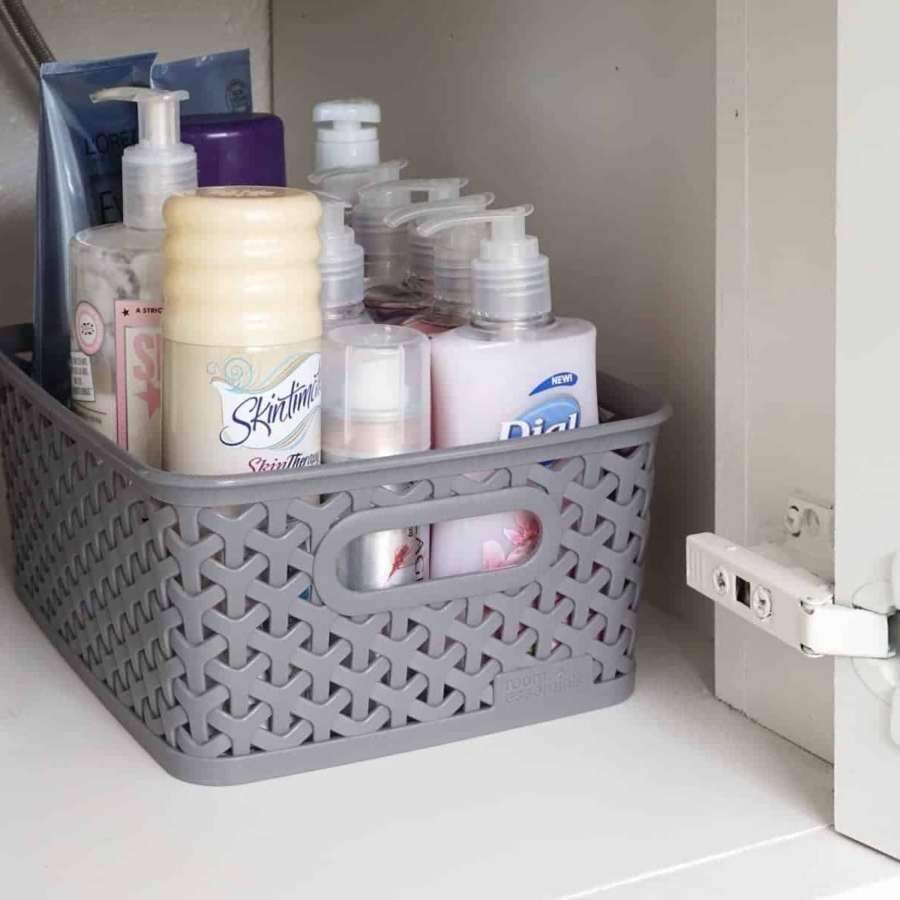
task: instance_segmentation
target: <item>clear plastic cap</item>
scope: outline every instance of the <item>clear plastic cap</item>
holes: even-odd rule
[[[406,230],[393,227],[387,224],[386,217],[395,211],[412,206],[414,195],[423,195],[423,202],[459,200],[460,192],[469,181],[465,178],[438,178],[395,180],[371,184],[359,190],[359,199],[352,212],[352,226],[369,259],[398,259],[409,256],[410,250],[409,235]]]
[[[322,218],[319,225],[321,248],[318,262],[321,279],[320,301],[322,309],[337,309],[358,305],[364,301],[364,250],[356,241],[353,230],[345,225],[345,211],[349,206],[342,199],[319,191],[315,191],[322,204]]]
[[[321,102],[313,108],[313,123],[330,124],[331,127],[319,127],[316,134],[315,165],[317,171],[338,167],[354,167],[375,165],[380,163],[378,129],[370,126],[381,122],[380,106],[374,101],[366,98],[352,98]]]
[[[440,219],[424,223],[418,228],[424,237],[432,237],[447,229],[483,224],[490,226],[490,234],[480,242],[478,254],[471,262],[473,321],[519,323],[546,318],[552,312],[548,258],[540,253],[538,239],[525,233],[525,218],[535,210],[531,204],[522,206],[460,215],[453,221]]]
[[[326,387],[323,397],[323,450],[326,456],[366,458],[425,450],[431,446],[431,429],[430,342],[424,334],[402,326],[366,324],[335,328],[323,341],[322,382]]]
[[[165,226],[162,213],[163,204],[169,196],[197,189],[197,161],[194,147],[180,141],[180,102],[189,98],[188,92],[124,86],[104,89],[91,94],[92,102],[127,101],[138,103],[139,143],[125,148],[122,161],[123,219],[127,226],[143,230],[164,230]]]
[[[489,237],[489,228],[486,222],[470,222],[466,214],[428,218],[417,226],[416,232],[420,239],[433,242],[434,295],[436,307],[445,304],[461,306],[470,311],[473,304],[472,277],[472,261],[478,257],[482,241]],[[422,231],[427,231],[427,235],[422,235]]]
[[[396,159],[371,165],[330,168],[319,170],[308,176],[308,181],[318,189],[340,198],[351,206],[358,202],[358,191],[365,186],[399,179],[401,171],[409,164],[407,159]]]
[[[494,200],[494,193],[473,194],[451,199],[446,199],[407,204],[396,209],[385,216],[384,221],[392,229],[408,223],[409,259],[408,277],[430,282],[434,279],[435,242],[433,238],[422,235],[416,226],[427,218],[437,218],[452,217],[455,213],[485,210]]]

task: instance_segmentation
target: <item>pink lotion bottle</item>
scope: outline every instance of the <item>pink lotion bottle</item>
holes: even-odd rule
[[[358,242],[364,247],[366,284],[365,306],[376,323],[401,324],[407,319],[430,308],[433,299],[432,272],[411,272],[411,249],[408,229],[387,225],[386,217],[399,210],[406,210],[412,205],[421,207],[436,201],[460,200],[460,190],[468,183],[466,178],[440,178],[436,179],[407,179],[371,184],[359,190],[359,201],[353,208],[351,221]],[[412,203],[416,195],[425,198],[417,204]],[[426,276],[424,280],[419,278],[420,273]]]
[[[434,448],[441,448],[517,439],[598,424],[596,381],[596,329],[591,322],[570,318],[555,318],[552,314],[548,259],[540,253],[537,239],[525,233],[525,217],[534,210],[531,205],[460,216],[447,228],[488,223],[491,231],[471,265],[472,322],[432,338],[432,380]],[[437,578],[509,566],[526,560],[536,548],[540,538],[540,524],[531,513],[513,512],[435,524],[432,529],[432,577]],[[437,224],[423,228],[438,232]]]

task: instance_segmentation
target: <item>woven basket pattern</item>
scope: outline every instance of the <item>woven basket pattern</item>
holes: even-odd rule
[[[233,509],[189,508],[159,502],[71,436],[45,412],[7,382],[0,391],[3,460],[14,539],[17,587],[33,615],[76,653],[86,669],[153,732],[182,753],[199,758],[241,757],[462,716],[491,707],[497,674],[589,655],[596,684],[631,673],[653,477],[653,442],[604,450],[545,464],[508,465],[483,482],[461,474],[414,480],[401,492],[382,488],[336,491],[316,503],[298,496]],[[429,606],[348,618],[321,603],[312,576],[316,548],[333,523],[358,510],[412,503],[521,486],[544,491],[559,510],[563,535],[554,563],[537,579],[518,591],[460,598]]]

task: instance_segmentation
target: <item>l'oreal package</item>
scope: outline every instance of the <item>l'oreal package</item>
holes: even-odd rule
[[[152,68],[152,87],[169,90],[188,90],[190,98],[182,103],[181,115],[225,113],[250,113],[253,109],[249,49],[243,49],[204,55],[177,61],[157,63]]]
[[[151,52],[104,60],[48,63],[41,66],[35,265],[33,305],[34,337],[33,372],[37,381],[60,402],[67,402],[69,394],[69,241],[81,229],[122,221],[121,165],[123,149],[138,141],[135,104],[124,102],[92,103],[91,94],[105,87],[136,85],[189,90],[191,98],[184,113],[217,113],[252,107],[248,49],[153,65],[157,53]]]

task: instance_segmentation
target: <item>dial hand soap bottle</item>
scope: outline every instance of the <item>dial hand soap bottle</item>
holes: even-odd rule
[[[189,97],[186,91],[165,91],[139,87],[119,87],[99,91],[90,97],[94,102],[125,101],[138,103],[139,142],[125,149],[122,162],[124,222],[80,231],[70,243],[71,287],[71,392],[73,411],[141,461],[155,467],[160,467],[161,421],[160,398],[162,340],[161,335],[164,224],[162,206],[170,195],[197,187],[197,166],[195,148],[180,141],[179,103]]]
[[[435,449],[548,434],[598,424],[595,366],[596,328],[588,321],[556,317],[552,315],[548,259],[540,253],[537,239],[525,233],[525,217],[533,211],[532,205],[461,216],[446,228],[487,223],[491,230],[471,268],[473,303],[471,323],[434,337],[432,347],[433,428]],[[540,540],[540,524],[532,514],[520,511],[434,524],[432,531],[432,578],[512,566],[529,558]]]

